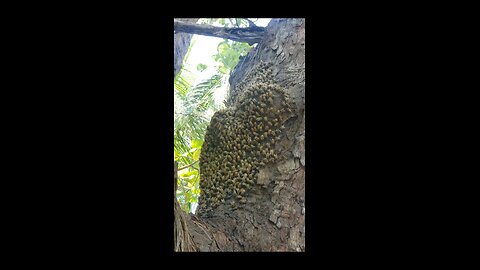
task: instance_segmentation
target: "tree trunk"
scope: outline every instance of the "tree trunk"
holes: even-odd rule
[[[183,60],[188,49],[190,44],[191,39],[193,35],[191,34],[180,32],[176,32],[178,33],[174,33],[174,79],[180,70],[182,66]],[[198,20],[198,18],[187,18],[185,19],[176,19],[176,20],[189,23],[196,23]]]
[[[305,127],[304,104],[305,84],[305,19],[273,19],[268,26],[263,39],[237,66],[230,76],[230,85],[227,109],[216,113],[213,117],[207,132],[200,159],[201,178],[200,182],[201,194],[197,215],[186,215],[179,207],[175,210],[176,224],[184,224],[182,234],[191,237],[176,238],[176,251],[305,251],[305,178],[304,174],[305,158],[304,135]],[[181,244],[186,248],[178,248]]]

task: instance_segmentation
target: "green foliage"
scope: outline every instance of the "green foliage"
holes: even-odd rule
[[[229,20],[232,26],[237,27],[248,27],[249,25],[248,21],[242,18],[230,18]]]
[[[245,56],[253,47],[247,44],[249,43],[237,42],[233,41],[225,39],[225,40],[219,43],[217,47],[217,54],[213,56],[214,60],[220,62],[222,65],[218,69],[219,72],[225,75],[229,74],[232,69],[239,63],[240,56]]]
[[[207,65],[203,64],[198,64],[197,66],[197,70],[201,72],[203,72],[207,67]]]
[[[198,198],[200,194],[199,185],[200,174],[198,162],[204,140],[204,134],[209,123],[212,112],[219,110],[221,105],[216,105],[214,98],[214,94],[217,89],[221,87],[234,67],[238,64],[240,56],[245,56],[252,47],[245,43],[241,43],[228,40],[224,40],[217,46],[217,54],[212,57],[220,64],[217,70],[218,73],[196,85],[191,85],[195,78],[194,74],[185,68],[185,64],[190,51],[194,44],[191,44],[184,60],[184,64],[174,81],[175,114],[174,115],[174,158],[178,163],[179,168],[195,163],[195,164],[178,172],[178,183],[177,198],[183,210],[187,212],[192,212],[193,205],[198,202]],[[210,19],[208,20],[202,20],[202,23],[212,24],[217,22],[227,27],[248,26],[248,22],[243,19]],[[202,72],[208,67],[202,63],[196,66],[197,71]]]
[[[193,87],[181,76],[177,76],[174,84],[175,92],[174,140],[174,159],[178,161],[180,168],[198,161],[200,154],[205,132],[210,119],[206,116],[209,109],[215,109],[213,94],[216,89],[221,86],[221,75],[214,75],[209,79],[202,82]],[[200,194],[199,185],[199,172],[198,163],[183,170],[179,171],[179,177],[177,197],[183,209],[187,212],[191,212],[192,203],[196,203]]]

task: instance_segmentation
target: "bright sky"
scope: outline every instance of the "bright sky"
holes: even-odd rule
[[[194,45],[191,50],[186,60],[185,67],[194,74],[196,79],[193,85],[195,85],[208,78],[215,74],[217,64],[214,60],[212,56],[216,54],[218,43],[224,40],[220,38],[198,35],[193,35],[192,42],[194,42]],[[217,90],[215,94],[215,98],[217,103],[223,101],[228,85],[224,84],[221,88]],[[257,26],[266,27],[272,18],[261,18],[257,20],[253,18],[248,18],[253,21],[254,21]],[[197,64],[204,64],[208,67],[202,72],[197,71]],[[215,26],[221,26],[220,24],[216,23]]]

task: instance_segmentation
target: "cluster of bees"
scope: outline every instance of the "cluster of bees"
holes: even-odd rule
[[[215,113],[207,130],[200,158],[200,173],[201,177],[200,184],[201,195],[199,201],[200,209],[210,210],[221,204],[228,204],[233,208],[237,208],[236,203],[246,203],[246,197],[255,184],[259,168],[278,159],[278,154],[275,150],[275,144],[281,137],[284,122],[292,112],[293,106],[287,95],[279,85],[275,84],[271,77],[272,72],[267,65],[262,63],[237,87],[240,94],[236,105]]]

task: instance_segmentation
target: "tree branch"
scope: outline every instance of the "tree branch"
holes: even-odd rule
[[[198,162],[198,160],[190,164],[185,166],[178,169],[178,171],[185,169],[193,165]]]
[[[249,27],[254,28],[258,28],[258,26],[256,26],[254,22],[247,18],[242,18],[244,19],[249,23]]]
[[[178,182],[177,178],[178,180],[178,162],[176,161],[174,161],[174,197],[176,197],[176,192],[178,183],[176,182]]]
[[[250,45],[260,42],[262,39],[266,28],[260,27],[234,28],[215,27],[208,25],[192,24],[174,20],[174,28],[175,32],[182,32],[194,34],[210,36],[224,38],[229,39],[240,42],[246,42]]]

